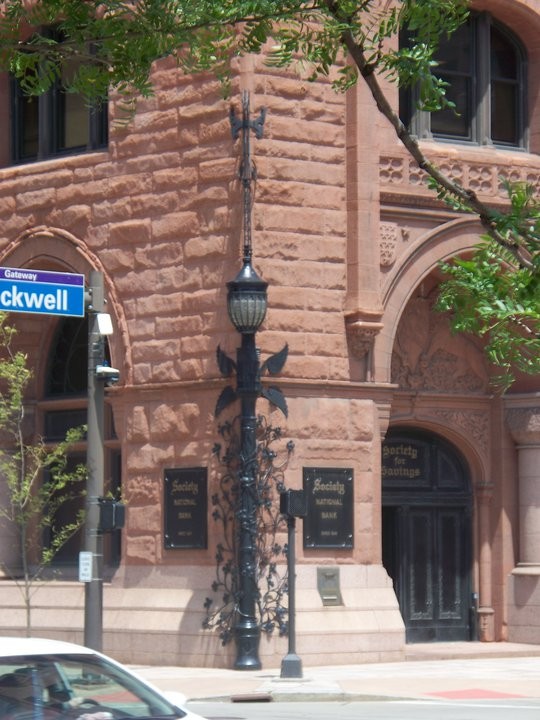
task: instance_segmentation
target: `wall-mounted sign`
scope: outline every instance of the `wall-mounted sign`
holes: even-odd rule
[[[207,545],[207,469],[203,467],[185,468],[166,469],[164,473],[164,540],[166,548],[188,548],[205,549]]]
[[[84,275],[17,268],[0,268],[0,310],[10,312],[18,312],[64,316],[84,317],[85,311],[85,279]]]
[[[353,548],[353,470],[336,468],[303,468],[303,485],[307,498],[307,515],[303,521],[304,548]]]

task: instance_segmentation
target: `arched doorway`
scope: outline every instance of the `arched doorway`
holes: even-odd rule
[[[382,457],[382,492],[383,564],[393,581],[406,629],[406,642],[464,641],[472,639],[474,623],[471,605],[471,551],[472,541],[471,520],[472,508],[471,485],[468,467],[458,450],[442,438],[434,434],[408,428],[394,428],[389,431],[383,444]]]

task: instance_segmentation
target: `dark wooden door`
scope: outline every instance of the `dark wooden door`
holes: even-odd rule
[[[464,640],[470,639],[469,619],[469,588],[468,555],[465,538],[468,533],[467,512],[465,508],[446,508],[420,507],[410,509],[404,513],[403,539],[407,545],[405,550],[406,556],[404,567],[406,592],[401,600],[401,604],[407,630],[407,640],[413,642]]]
[[[404,460],[404,464],[386,464],[387,468],[406,468],[407,472],[383,472],[383,562],[394,583],[406,629],[407,642],[471,640],[470,600],[471,596],[471,522],[469,481],[463,461],[451,447],[435,436],[409,432],[389,435],[386,458]]]

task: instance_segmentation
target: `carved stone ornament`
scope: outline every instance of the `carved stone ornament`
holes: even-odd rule
[[[358,321],[347,324],[347,334],[350,351],[356,359],[361,359],[371,352],[373,348],[375,339],[383,326],[382,323],[367,321]]]
[[[394,264],[396,258],[396,254],[398,235],[398,225],[395,223],[384,222],[380,224],[380,265],[383,267],[388,267]]]
[[[441,152],[435,155],[430,155],[431,161],[454,180],[462,185],[467,186],[479,194],[489,197],[498,197],[507,199],[507,191],[501,179],[505,178],[513,182],[526,182],[540,188],[540,173],[537,167],[524,164],[514,168],[510,171],[506,165],[497,160],[486,160],[479,164],[476,159],[460,156],[459,162],[446,154]],[[411,193],[410,200],[414,203],[419,192],[425,197],[430,194],[426,181],[426,173],[420,169],[414,160],[406,160],[401,155],[381,157],[379,165],[379,178],[382,186],[401,186],[402,189]]]
[[[506,411],[506,424],[514,440],[520,445],[533,445],[540,444],[540,406],[534,407],[512,408]]]
[[[484,453],[488,451],[489,425],[489,418],[487,412],[475,411],[470,411],[462,409],[456,410],[438,410],[433,414],[438,418],[443,420],[446,425],[452,426],[463,435],[474,441],[475,446]]]
[[[443,315],[433,310],[434,297],[416,297],[409,302],[401,318],[392,355],[392,381],[407,389],[433,391],[457,394],[487,392],[488,380],[483,353],[473,340],[463,336],[452,336],[447,318]]]
[[[375,339],[383,326],[381,322],[369,319],[360,319],[356,316],[357,319],[352,318],[348,318],[346,322],[346,329],[349,351],[354,358],[360,361],[360,379],[365,382],[372,382],[374,377],[374,351]]]

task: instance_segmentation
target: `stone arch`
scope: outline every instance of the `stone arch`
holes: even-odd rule
[[[491,582],[492,554],[489,539],[492,533],[490,506],[492,495],[490,421],[492,410],[488,386],[489,372],[478,339],[451,335],[447,318],[433,311],[431,303],[440,279],[437,266],[440,261],[472,251],[479,241],[480,229],[478,222],[470,218],[458,218],[430,231],[418,239],[389,278],[384,293],[385,306],[384,325],[380,340],[384,350],[384,372],[389,380],[396,382],[402,392],[397,392],[393,398],[390,427],[403,426],[436,434],[452,444],[465,458],[471,473],[472,505],[472,580],[479,597],[480,606],[478,614],[479,634],[483,639],[493,639],[493,595]],[[405,359],[401,368],[396,363],[401,352]]]
[[[376,343],[376,379],[387,382],[391,381],[391,370],[392,354],[401,318],[410,300],[421,285],[437,268],[439,262],[470,251],[478,244],[481,227],[476,220],[469,218],[458,218],[428,232],[419,238],[406,255],[396,267],[383,288],[383,297],[384,313],[382,319],[383,326]]]
[[[88,275],[91,269],[103,273],[106,295],[108,302],[107,309],[114,319],[115,332],[109,341],[112,363],[122,370],[123,384],[132,384],[133,367],[127,322],[124,311],[112,279],[98,256],[90,250],[85,243],[74,235],[62,229],[48,226],[37,226],[24,231],[0,253],[0,266],[33,267],[45,270],[52,269]],[[48,318],[47,323],[54,324],[55,318]]]

